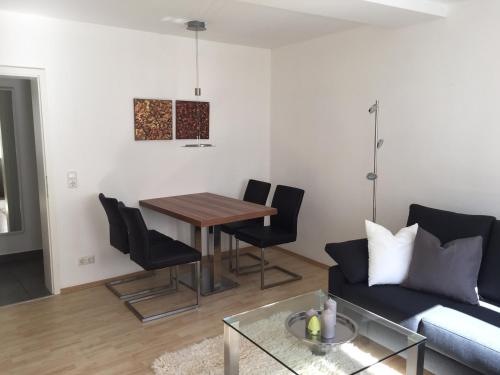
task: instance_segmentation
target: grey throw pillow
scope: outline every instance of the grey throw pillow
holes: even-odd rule
[[[413,289],[438,294],[463,302],[477,305],[479,301],[476,289],[479,270],[482,257],[482,237],[478,236],[454,240],[442,246],[438,238],[419,227],[414,244],[414,249],[408,275],[402,286]]]

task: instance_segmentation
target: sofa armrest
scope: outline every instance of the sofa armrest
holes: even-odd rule
[[[367,239],[360,239],[339,243],[330,243],[325,246],[325,250],[339,266],[346,279],[351,283],[358,283],[368,281],[368,243]]]
[[[329,293],[339,297],[343,297],[343,287],[347,281],[343,273],[338,265],[336,265],[329,268]]]

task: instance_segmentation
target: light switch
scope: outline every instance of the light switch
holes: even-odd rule
[[[77,172],[75,171],[68,171],[67,174],[67,184],[68,188],[73,189],[78,187]]]

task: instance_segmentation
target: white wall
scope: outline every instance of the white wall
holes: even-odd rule
[[[208,191],[234,196],[240,195],[247,179],[251,177],[268,179],[270,174],[270,52],[266,50],[209,42],[200,42],[201,82],[203,99],[211,101],[211,141],[216,144],[216,148],[199,150],[181,148],[181,141],[133,141],[133,98],[194,99],[194,41],[190,39],[0,12],[0,65],[38,67],[46,69],[47,99],[47,143],[48,175],[51,205],[56,219],[52,224],[54,245],[59,255],[61,288],[139,270],[129,259],[109,246],[106,219],[97,199],[99,192],[119,197],[128,204],[135,205],[139,199],[178,194]],[[173,220],[151,212],[144,212],[149,225],[173,236],[187,239],[187,228]],[[77,170],[79,178],[79,188],[71,190],[66,187],[67,170]],[[96,255],[96,265],[78,266],[78,257]]]
[[[302,186],[306,191],[299,221],[299,240],[288,248],[319,261],[331,263],[323,250],[325,243],[364,237],[364,218],[371,218],[371,185],[364,177],[371,168],[373,119],[367,112],[377,97],[381,102],[381,136],[386,140],[379,157],[379,184],[378,221],[395,231],[405,224],[410,203],[415,202],[444,209],[500,216],[500,174],[497,169],[500,158],[500,125],[499,121],[500,79],[500,2],[495,0],[476,0],[459,3],[452,11],[449,18],[402,29],[361,28],[272,51],[272,105],[271,168],[272,182]]]

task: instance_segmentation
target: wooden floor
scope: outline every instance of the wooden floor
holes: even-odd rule
[[[94,287],[23,304],[0,308],[0,335],[1,339],[0,362],[0,373],[8,374],[149,374],[152,361],[166,351],[176,350],[209,337],[223,333],[223,317],[279,300],[317,289],[327,289],[327,270],[272,248],[268,256],[269,261],[279,260],[279,264],[303,275],[303,280],[262,291],[259,286],[260,275],[256,274],[242,276],[236,279],[241,284],[238,288],[208,297],[202,297],[201,306],[198,310],[147,324],[141,324],[119,299],[103,286]]]

